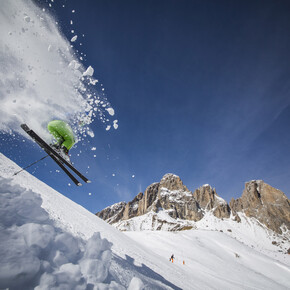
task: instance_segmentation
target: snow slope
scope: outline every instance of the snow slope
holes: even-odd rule
[[[0,153],[1,190],[0,199],[1,233],[0,250],[0,288],[9,287],[9,283],[27,283],[20,285],[35,286],[41,283],[39,289],[51,289],[52,285],[57,288],[72,289],[77,286],[84,290],[89,285],[96,285],[95,289],[147,289],[290,289],[290,268],[285,264],[258,252],[224,233],[215,231],[199,230],[185,231],[176,233],[168,232],[132,232],[124,234],[40,181],[26,172],[13,177],[13,172],[19,170],[18,166]],[[173,252],[176,258],[174,263],[169,262],[169,258]]]
[[[175,231],[183,228],[188,229],[217,231],[222,232],[229,236],[262,253],[283,263],[290,265],[290,260],[287,252],[290,247],[290,230],[284,231],[282,235],[278,234],[271,230],[254,218],[250,218],[239,212],[241,220],[240,222],[236,222],[234,216],[227,219],[225,218],[222,219],[215,217],[211,211],[206,211],[204,218],[197,222],[189,220],[177,219],[172,218],[169,214],[169,210],[160,209],[158,212],[150,211],[143,215],[134,217],[127,220],[120,220],[112,225],[123,232],[150,231],[155,231],[159,230],[164,231]]]

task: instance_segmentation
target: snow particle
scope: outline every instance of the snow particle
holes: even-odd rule
[[[90,65],[85,72],[84,71],[83,76],[92,76],[94,72],[94,70]]]
[[[71,42],[75,42],[77,40],[77,36],[76,34],[73,38],[72,36]]]
[[[106,109],[108,113],[112,116],[114,116],[115,113],[113,108],[109,107],[111,108],[108,108]]]
[[[117,125],[118,120],[114,120],[113,123],[114,130],[115,129],[119,128],[118,127],[118,123]]]

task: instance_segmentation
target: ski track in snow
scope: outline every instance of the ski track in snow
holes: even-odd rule
[[[111,243],[112,255],[109,280],[104,283],[117,283],[120,287],[134,287],[130,289],[289,289],[290,285],[289,267],[247,246],[223,233],[204,230],[196,230],[177,232],[154,231],[132,232],[122,233],[106,223],[79,205],[73,202],[26,172],[12,178],[12,174],[20,168],[0,153],[0,170],[2,178],[10,178],[7,187],[13,188],[18,185],[40,195],[42,200],[42,208],[46,211],[56,227],[78,239],[82,240],[84,244],[98,231],[101,235],[100,239],[106,239]],[[169,258],[173,252],[176,258],[174,263],[169,262]],[[73,269],[68,268],[68,272],[72,273]],[[81,264],[76,260],[77,265]]]

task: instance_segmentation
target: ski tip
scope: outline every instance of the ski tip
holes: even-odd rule
[[[77,182],[77,186],[81,186],[83,185],[79,182],[78,184]]]
[[[91,180],[87,180],[86,183],[91,183]]]
[[[20,126],[22,129],[26,131],[30,129],[29,128],[26,124],[21,124]]]

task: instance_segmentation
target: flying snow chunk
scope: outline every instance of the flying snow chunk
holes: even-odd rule
[[[107,124],[106,131],[109,131],[111,127],[112,126],[108,125]]]
[[[92,138],[94,138],[95,135],[94,135],[93,131],[89,130],[88,132],[87,130],[87,134]]]
[[[92,76],[94,72],[94,70],[90,65],[85,72],[84,71],[83,76]]]
[[[71,42],[75,42],[77,40],[77,36],[76,34],[73,38],[72,36]]]
[[[118,123],[117,125],[118,120],[114,120],[113,123],[114,130],[115,129],[119,128],[118,127]]]
[[[71,68],[75,70],[78,70],[80,68],[81,64],[75,60],[73,60],[69,63],[68,67],[69,65],[69,68]]]
[[[106,109],[111,116],[114,116],[115,113],[113,108],[108,108]]]
[[[92,147],[91,150],[94,151],[96,150],[96,147]]]
[[[90,84],[95,85],[98,81],[99,80],[94,80],[90,79]]]

